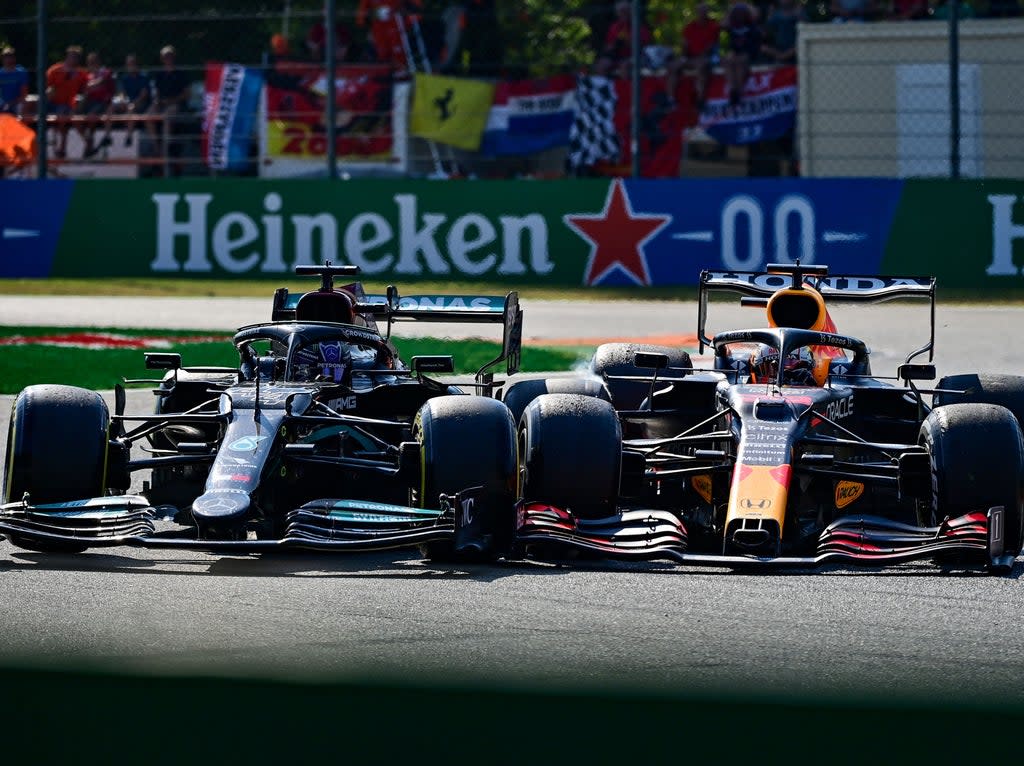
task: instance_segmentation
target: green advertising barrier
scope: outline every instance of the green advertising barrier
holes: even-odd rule
[[[971,181],[946,181],[920,180],[906,182],[886,246],[882,266],[884,273],[936,275],[940,287],[959,289],[979,289],[1024,290],[1021,268],[1024,264],[1024,182],[1008,180]]]
[[[0,181],[0,277],[173,278],[280,279],[299,265],[330,261],[360,265],[365,280],[407,285],[418,280],[499,283],[515,286],[683,286],[696,284],[700,270],[755,271],[779,261],[827,264],[834,274],[934,274],[945,289],[1024,291],[1024,181],[962,181],[878,179],[736,179],[500,181],[183,179],[140,181]]]
[[[402,280],[455,278],[578,284],[588,253],[583,241],[550,212],[563,210],[567,197],[585,209],[600,209],[608,183],[512,184],[366,180],[346,182],[225,180],[199,181],[78,182],[68,210],[51,274],[68,277],[169,276],[279,278],[297,265],[330,261],[357,264],[366,278]]]

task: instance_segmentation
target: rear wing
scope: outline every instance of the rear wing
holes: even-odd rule
[[[359,284],[345,287],[356,295],[355,312],[388,325],[384,337],[390,337],[392,322],[409,321],[451,323],[503,324],[504,329],[501,354],[478,371],[477,378],[484,378],[492,369],[505,360],[507,374],[514,374],[520,368],[523,313],[519,303],[518,292],[513,291],[504,296],[418,295],[400,296],[395,286],[388,286],[386,294],[364,294]],[[274,295],[272,321],[294,321],[298,301],[305,293],[291,293],[285,288],[279,288]]]
[[[745,305],[763,305],[776,291],[803,284],[811,286],[821,294],[826,303],[860,303],[871,304],[903,299],[929,300],[930,306],[930,330],[928,343],[908,354],[907,362],[927,352],[929,362],[933,360],[935,328],[935,277],[923,277],[858,275],[829,275],[827,265],[804,265],[798,264],[769,264],[765,272],[719,271],[703,270],[700,277],[698,303],[698,336],[701,352],[713,343],[706,333],[708,297],[711,293],[732,293],[742,295],[741,303]]]

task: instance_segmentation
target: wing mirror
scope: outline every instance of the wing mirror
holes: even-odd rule
[[[181,355],[177,353],[147,352],[144,355],[146,369],[157,370],[161,369],[166,370],[178,370],[181,366]]]
[[[667,368],[669,364],[669,359],[667,354],[647,352],[637,352],[634,357],[634,363],[636,367],[658,370]]]
[[[453,357],[449,355],[426,355],[422,356],[414,356],[411,360],[411,369],[418,374],[428,373],[441,374],[449,374],[454,373],[454,364]]]
[[[907,363],[899,366],[897,372],[898,378],[905,381],[929,381],[934,380],[937,376],[935,364],[919,364]]]

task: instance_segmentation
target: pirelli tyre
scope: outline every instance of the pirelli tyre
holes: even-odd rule
[[[962,403],[983,403],[999,405],[1010,410],[1020,423],[1024,423],[1024,377],[1000,374],[982,374],[970,373],[943,377],[938,383],[933,402],[936,407]]]
[[[516,432],[511,413],[502,402],[482,396],[449,395],[430,399],[420,410],[414,423],[414,437],[420,442],[421,464],[420,486],[414,492],[414,499],[421,508],[438,508],[440,494],[451,495],[471,490],[475,515],[472,545],[461,549],[450,543],[428,544],[425,551],[427,558],[438,561],[488,560],[504,554],[511,545],[514,532],[517,482]]]
[[[81,388],[59,385],[36,385],[24,389],[17,397],[12,409],[8,435],[4,475],[3,502],[18,502],[27,494],[32,504],[42,505],[96,497],[105,495],[109,433],[109,411],[100,394]],[[13,536],[11,541],[22,547],[38,550],[58,550],[68,552],[84,550],[83,546],[29,542]]]
[[[921,425],[920,440],[930,454],[932,495],[931,502],[921,508],[919,522],[925,525],[936,525],[945,518],[959,516],[972,511],[984,511],[991,507],[1000,506],[1004,508],[1004,551],[1015,556],[1020,553],[1024,536],[1024,515],[1021,504],[1024,481],[1024,442],[1019,424],[1011,412],[1003,406],[980,403],[963,403],[943,406],[933,410]]]
[[[667,355],[669,369],[658,371],[658,378],[679,378],[689,374],[683,370],[693,367],[689,354],[685,350],[656,345],[632,343],[607,343],[598,347],[590,367],[597,377],[618,376],[631,376],[650,378],[654,371],[650,369],[636,367],[634,360],[638,352],[662,354]],[[618,380],[613,377],[605,380],[610,399],[616,410],[637,410],[648,395],[650,387],[647,381]]]
[[[545,394],[532,401],[525,410],[520,425],[519,437],[521,494],[524,500],[545,503],[567,510],[581,518],[602,518],[614,514],[617,505],[622,459],[622,436],[618,418],[610,402],[593,397],[570,394]]]
[[[576,394],[610,401],[609,393],[602,381],[594,377],[557,377],[519,381],[509,386],[504,393],[503,400],[512,414],[514,422],[518,425],[527,406],[536,398],[545,394]]]

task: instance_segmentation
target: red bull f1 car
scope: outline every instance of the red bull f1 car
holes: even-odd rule
[[[505,400],[519,417],[521,503],[515,540],[527,548],[573,550],[614,558],[663,559],[693,565],[810,567],[830,563],[881,565],[920,559],[1006,572],[1022,547],[1022,510],[1024,377],[968,374],[943,377],[933,389],[922,388],[922,381],[934,379],[935,283],[929,278],[834,276],[823,266],[773,265],[765,273],[705,272],[700,277],[698,331],[700,350],[712,356],[706,367],[694,366],[685,351],[614,343],[597,350],[589,379],[517,382],[506,392]],[[920,299],[930,306],[929,340],[907,356],[894,379],[873,375],[867,343],[836,330],[828,305],[872,304],[897,299]],[[707,335],[708,296],[720,292],[739,293],[742,303],[767,313],[765,326]]]
[[[0,531],[13,544],[30,549],[68,551],[114,545],[247,552],[292,548],[356,551],[422,546],[432,558],[488,557],[510,547],[517,496],[516,431],[508,408],[494,397],[500,385],[491,372],[501,364],[508,375],[518,371],[523,320],[516,292],[503,297],[401,296],[392,288],[380,296],[366,295],[360,283],[335,288],[334,277],[357,275],[355,266],[299,267],[298,273],[320,276],[320,289],[300,295],[276,292],[271,322],[240,328],[233,340],[240,362],[233,368],[183,367],[178,354],[147,354],[147,368],[164,371],[162,379],[130,382],[155,386],[156,412],[125,414],[125,389],[117,387],[113,414],[99,393],[68,386],[44,385],[25,388],[14,402],[7,444]],[[469,382],[456,386],[435,378],[453,371],[452,356],[413,357],[407,366],[390,340],[392,324],[404,321],[502,323],[502,352]],[[152,470],[151,480],[140,495],[128,495],[133,472]]]

